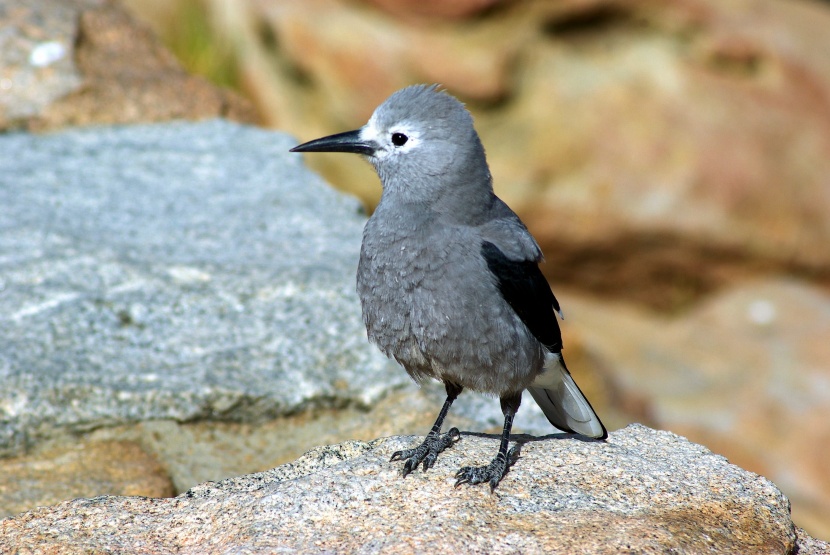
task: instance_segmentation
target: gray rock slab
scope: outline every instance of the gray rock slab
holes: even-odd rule
[[[35,510],[0,522],[0,551],[13,552],[22,546],[48,553],[296,553],[791,553],[797,541],[787,499],[769,480],[730,464],[726,459],[673,434],[636,425],[611,433],[607,443],[559,435],[542,437],[518,436],[522,454],[493,494],[486,485],[453,488],[455,470],[461,465],[486,463],[497,449],[498,437],[469,435],[439,457],[435,467],[426,473],[418,471],[404,479],[399,476],[400,462],[389,463],[390,453],[418,443],[419,437],[399,437],[316,448],[292,463],[265,472],[201,485],[172,500],[109,496],[77,500]]]
[[[354,278],[365,215],[357,200],[333,190],[303,166],[301,156],[286,152],[297,142],[284,134],[218,121],[92,128],[45,135],[13,134],[0,135],[0,455],[10,455],[35,442],[65,432],[71,433],[150,420],[259,421],[314,408],[368,407],[391,390],[404,387],[416,390],[403,371],[367,343],[354,290]],[[465,393],[450,413],[478,424],[478,430],[501,427],[502,419],[497,400]],[[548,434],[552,429],[534,402],[527,400],[516,421],[516,430]],[[426,388],[434,398],[436,415],[444,396],[441,385]]]
[[[52,135],[11,134],[0,137],[0,453],[9,454],[58,430],[78,431],[150,419],[256,421],[315,407],[368,406],[391,389],[409,383],[405,374],[367,342],[353,284],[365,214],[357,200],[334,191],[303,166],[301,157],[287,152],[296,142],[286,135],[218,121],[62,131]]]

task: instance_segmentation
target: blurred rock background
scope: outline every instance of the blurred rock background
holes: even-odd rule
[[[360,126],[388,93],[414,82],[439,82],[468,105],[487,149],[497,192],[523,217],[547,254],[545,269],[564,308],[566,341],[575,371],[601,413],[613,414],[613,429],[635,420],[677,432],[774,481],[792,500],[794,521],[818,537],[830,537],[830,176],[830,3],[813,0],[475,0],[408,2],[404,0],[32,0],[3,1],[0,10],[0,129],[42,131],[77,125],[223,117],[288,131],[303,140]],[[354,157],[321,154],[306,160],[337,187],[355,194],[371,209],[381,190],[369,166]]]

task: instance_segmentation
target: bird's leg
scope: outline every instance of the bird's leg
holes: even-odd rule
[[[460,431],[454,427],[445,434],[440,433],[443,422],[451,405],[461,392],[463,388],[453,383],[445,382],[447,397],[441,410],[431,430],[422,444],[415,448],[395,452],[389,461],[406,460],[402,472],[404,477],[417,468],[422,461],[424,472],[433,466],[439,453],[460,439]]]
[[[508,453],[507,449],[514,417],[521,403],[521,391],[520,393],[500,398],[501,406],[504,417],[504,425],[499,450],[496,456],[488,465],[479,467],[463,467],[456,474],[455,488],[464,483],[475,484],[489,482],[490,487],[493,491],[509,468],[513,452]]]

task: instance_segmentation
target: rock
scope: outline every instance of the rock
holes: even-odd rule
[[[79,10],[90,9],[103,5],[103,1],[55,2],[45,2],[37,0],[20,0],[12,10],[5,6],[0,15],[0,21],[4,30],[3,47],[0,51],[0,129],[5,129],[13,122],[32,117],[42,111],[51,103],[77,89],[82,81],[71,55],[76,31],[74,21]]]
[[[457,0],[450,2],[439,0],[426,0],[416,3],[399,0],[367,0],[367,2],[373,4],[395,16],[407,20],[411,19],[417,21],[424,19],[465,19],[479,15],[483,12],[496,8],[499,4],[503,4],[505,0]]]
[[[461,465],[489,461],[498,444],[495,437],[468,435],[439,458],[434,469],[400,478],[398,463],[387,462],[392,451],[414,445],[418,437],[395,437],[368,443],[354,442],[315,449],[294,462],[266,472],[199,486],[174,499],[105,496],[73,501],[35,510],[0,522],[0,551],[17,551],[20,547],[52,553],[126,552],[234,553],[275,551],[392,553],[411,552],[566,553],[668,553],[791,553],[796,544],[796,531],[789,517],[788,500],[766,479],[740,469],[701,447],[671,433],[633,426],[611,434],[608,442],[582,441],[569,436],[521,437],[521,456],[492,495],[487,486],[452,488],[454,471]]]
[[[220,116],[251,123],[258,119],[252,105],[236,93],[220,89],[201,78],[188,75],[145,25],[139,23],[116,4],[103,0],[21,0],[4,15],[4,46],[0,51],[0,129],[21,128],[44,130],[76,125],[159,121],[173,119],[202,119]]]
[[[408,383],[408,377],[367,343],[353,283],[364,217],[356,200],[337,194],[302,167],[302,158],[287,152],[296,141],[282,135],[215,121],[125,128],[102,128],[40,136],[13,134],[0,137],[0,239],[2,290],[0,297],[0,451],[8,455],[53,435],[148,420],[169,419],[181,422],[201,419],[256,422],[315,408],[368,407],[389,392]]]
[[[91,497],[102,494],[157,497],[169,497],[175,494],[167,474],[156,459],[135,443],[123,441],[92,442],[86,441],[77,441],[74,445],[64,448],[43,450],[31,455],[14,459],[0,460],[0,518],[13,515],[38,506],[52,505],[61,501],[81,497]]]
[[[497,191],[523,216],[546,250],[552,280],[610,297],[623,296],[665,311],[686,307],[703,295],[750,276],[782,271],[830,284],[830,195],[830,62],[822,54],[830,49],[830,11],[826,3],[801,1],[733,0],[502,2],[456,21],[440,16],[413,21],[415,12],[438,4],[373,0],[381,9],[345,0],[262,0],[235,4],[236,17],[214,16],[218,36],[248,36],[239,54],[245,89],[263,108],[266,120],[306,139],[361,126],[376,105],[396,88],[415,82],[441,82],[470,105],[488,153]],[[349,156],[319,156],[312,163],[340,188],[356,192],[371,206],[381,192],[371,170]],[[440,3],[448,9],[477,10],[485,1]],[[228,27],[241,19],[249,25]],[[139,10],[150,2],[134,2]]]
[[[739,2],[702,1],[663,4],[599,2],[574,13],[548,16],[549,45],[524,70],[527,94],[498,116],[488,149],[500,152],[492,172],[509,178],[516,202],[545,248],[559,278],[606,293],[625,291],[626,296],[667,308],[745,276],[780,269],[827,281],[826,234],[830,201],[827,177],[830,149],[830,65],[813,54],[828,38],[817,31],[830,25],[830,10],[814,2],[754,2],[754,10]],[[657,299],[653,287],[661,287],[666,297]]]
[[[106,475],[98,485],[76,465],[28,487],[28,467],[56,468],[82,445],[133,445],[164,468],[160,474],[147,469],[147,481],[163,480],[178,494],[201,482],[263,470],[294,459],[317,444],[428,431],[444,399],[443,387],[433,382],[420,389],[367,342],[353,285],[364,215],[355,200],[330,190],[301,165],[302,158],[287,153],[293,138],[218,121],[208,123],[77,130],[40,136],[17,134],[0,136],[0,198],[0,416],[0,450],[7,479],[0,491],[0,507],[19,512],[42,501],[117,492],[157,496],[157,486],[136,488],[134,476]],[[572,367],[611,429],[645,416],[619,409],[611,382],[571,335],[567,336]],[[503,423],[498,401],[470,392],[456,402],[447,422],[462,429],[498,433]],[[546,435],[553,430],[536,405],[528,398],[515,420],[515,431]],[[119,458],[101,455],[118,467]]]
[[[432,425],[443,400],[443,386],[430,383],[417,390],[411,385],[390,392],[369,409],[352,407],[310,410],[261,422],[193,421],[154,420],[96,429],[81,435],[54,430],[48,439],[35,445],[32,453],[0,459],[0,517],[67,499],[108,494],[140,495],[158,497],[178,494],[201,482],[218,480],[268,469],[293,460],[314,446],[349,439],[364,440],[403,433],[426,433]],[[474,393],[467,393],[454,404],[446,423],[466,431],[499,433],[503,422],[497,401]],[[531,399],[526,399],[514,424],[514,430],[548,434],[553,430]],[[92,456],[99,462],[93,471],[87,470],[85,461]],[[604,422],[612,422],[613,412],[603,410]],[[129,472],[116,471],[124,465]],[[67,460],[79,463],[67,466]]]
[[[735,287],[713,297],[691,312],[669,321],[637,311],[568,295],[560,295],[570,324],[584,341],[584,348],[608,364],[621,390],[638,392],[649,400],[653,416],[660,426],[685,435],[747,469],[771,478],[793,502],[793,518],[797,523],[819,537],[829,537],[830,489],[826,469],[830,454],[830,356],[830,296],[826,291],[790,279],[770,279]]]
[[[796,528],[796,532],[798,537],[797,544],[797,550],[795,553],[799,555],[827,555],[830,551],[830,543],[811,537],[807,532],[800,528]]]

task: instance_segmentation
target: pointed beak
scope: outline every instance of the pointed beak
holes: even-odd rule
[[[307,142],[290,149],[290,152],[341,152],[356,153],[366,155],[372,155],[377,149],[377,145],[370,141],[363,140],[360,135],[361,130],[356,130],[337,134],[324,137]]]

